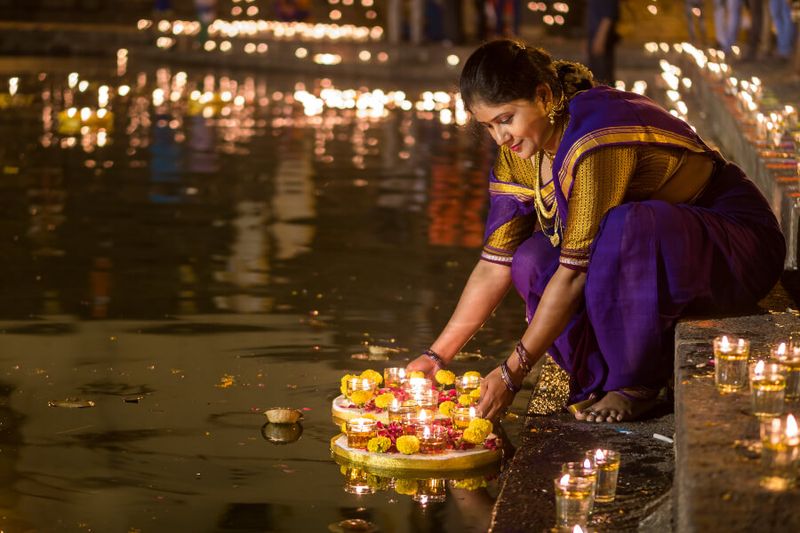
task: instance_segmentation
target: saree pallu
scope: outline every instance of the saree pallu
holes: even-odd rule
[[[592,246],[584,293],[584,303],[548,352],[559,365],[569,373],[571,381],[570,403],[584,400],[593,392],[609,391],[631,386],[662,387],[673,372],[674,330],[677,319],[688,312],[727,312],[752,306],[767,294],[778,280],[783,268],[785,242],[775,217],[761,193],[736,165],[720,161],[705,189],[693,204],[671,204],[656,200],[625,203],[610,210],[605,216]],[[528,321],[533,316],[546,286],[559,264],[559,250],[539,231],[518,247],[514,254],[511,269],[513,283],[526,303]]]

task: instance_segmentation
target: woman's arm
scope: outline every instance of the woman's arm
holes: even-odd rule
[[[442,357],[445,363],[449,362],[467,341],[476,333],[505,295],[511,284],[510,266],[480,260],[473,270],[463,290],[458,303],[450,319],[430,349]],[[436,370],[433,360],[423,355],[408,364],[408,370],[421,370],[430,375]]]
[[[547,285],[532,320],[522,337],[521,342],[531,357],[528,361],[531,365],[543,355],[565,328],[582,303],[586,276],[584,272],[573,270],[563,266],[559,266]],[[483,380],[478,410],[484,418],[498,418],[512,402],[515,394],[508,389],[503,381],[500,368],[496,368]],[[518,355],[512,354],[507,361],[511,380],[514,386],[519,387],[525,376]]]

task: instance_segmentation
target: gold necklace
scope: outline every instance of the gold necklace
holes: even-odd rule
[[[558,246],[560,242],[560,236],[559,232],[560,226],[560,221],[557,208],[557,201],[555,197],[549,209],[544,203],[541,191],[541,186],[542,180],[541,176],[543,159],[541,152],[538,159],[538,168],[536,173],[534,173],[534,195],[535,209],[540,226],[544,234],[548,236],[553,246]],[[552,229],[552,233],[548,233],[548,229]]]

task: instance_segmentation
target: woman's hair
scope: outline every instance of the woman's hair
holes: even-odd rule
[[[535,100],[537,87],[543,83],[549,86],[557,100],[563,95],[568,99],[578,92],[593,87],[595,83],[591,72],[583,64],[566,61],[554,61],[544,49],[527,46],[517,40],[501,39],[485,43],[470,55],[463,68],[459,83],[462,98],[468,111],[477,101],[492,105],[497,105],[520,99]]]

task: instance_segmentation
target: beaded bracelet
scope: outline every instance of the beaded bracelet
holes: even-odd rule
[[[432,349],[428,348],[422,353],[434,362],[437,367],[441,368],[445,368],[446,364],[442,357]]]
[[[515,394],[520,391],[522,387],[514,385],[513,381],[511,377],[509,368],[505,360],[500,366],[501,373],[501,377],[507,390]]]
[[[530,362],[530,354],[524,346],[520,340],[515,348],[515,352],[519,360],[520,366],[526,375],[532,370],[532,365]]]

